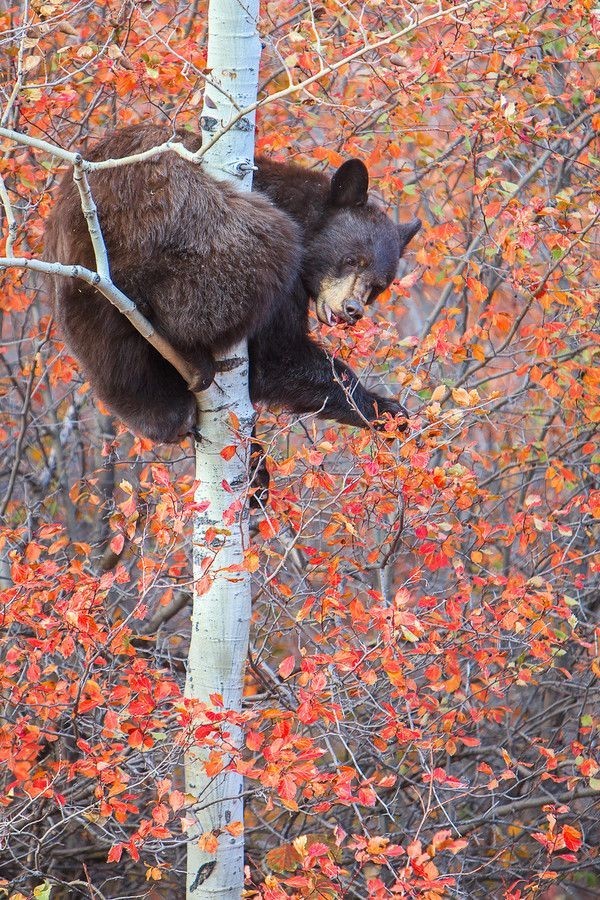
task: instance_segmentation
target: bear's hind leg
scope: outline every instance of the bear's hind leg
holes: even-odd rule
[[[194,397],[179,373],[142,338],[136,335],[133,339],[136,352],[124,352],[123,357],[129,359],[127,368],[120,362],[111,369],[104,370],[97,379],[92,379],[93,386],[98,396],[133,432],[156,442],[167,443],[178,442],[196,429],[196,405]]]

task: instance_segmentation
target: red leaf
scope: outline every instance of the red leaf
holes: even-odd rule
[[[576,851],[582,846],[582,840],[580,832],[572,826],[565,825],[562,830],[562,835],[565,845],[569,850]]]
[[[280,664],[278,670],[281,677],[285,679],[290,676],[295,666],[295,656],[287,656]]]
[[[107,857],[107,862],[119,862],[121,858],[124,844],[118,843],[110,848]]]
[[[115,536],[110,542],[110,547],[114,554],[118,556],[122,552],[124,544],[124,536],[122,533]]]

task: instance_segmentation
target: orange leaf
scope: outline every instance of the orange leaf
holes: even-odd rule
[[[477,280],[469,276],[467,279],[467,285],[474,300],[481,302],[486,299],[489,293],[487,287]]]
[[[200,849],[209,854],[216,854],[218,847],[218,839],[213,832],[208,832],[202,834],[198,841],[198,845]]]
[[[215,751],[211,751],[209,758],[204,764],[205,769],[207,776],[212,777],[221,772],[225,766],[222,755]]]
[[[212,585],[212,579],[209,574],[205,574],[197,581],[195,585],[195,589],[197,596],[201,596],[207,593],[210,589]]]
[[[266,855],[265,860],[270,869],[279,874],[295,871],[301,863],[301,857],[293,845],[289,843],[269,851]]]
[[[255,751],[259,750],[264,740],[263,736],[260,732],[254,731],[249,731],[246,737],[246,744],[249,749]]]

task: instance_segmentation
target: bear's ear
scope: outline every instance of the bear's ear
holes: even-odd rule
[[[351,159],[341,165],[332,177],[330,191],[330,203],[337,207],[356,207],[363,206],[367,201],[369,177],[367,168],[360,159]]]
[[[401,224],[397,226],[400,243],[400,249],[402,250],[418,232],[422,226],[421,220],[416,217],[409,222]]]

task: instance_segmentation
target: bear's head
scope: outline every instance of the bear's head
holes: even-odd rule
[[[368,198],[369,175],[366,167],[359,159],[351,159],[343,164],[332,177],[325,214],[322,221],[305,250],[305,262],[303,281],[306,289],[315,302],[317,315],[320,321],[329,325],[336,321],[342,321],[352,324],[362,317],[365,307],[387,288],[396,276],[397,267],[405,248],[422,226],[418,217],[405,224],[397,225]]]

